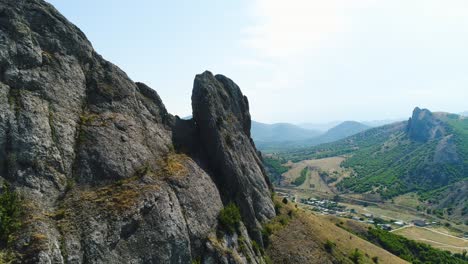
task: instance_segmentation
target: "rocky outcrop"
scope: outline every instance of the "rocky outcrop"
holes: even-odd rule
[[[448,135],[440,140],[435,148],[434,159],[433,158],[434,163],[462,163],[462,159],[461,159],[457,149],[457,147],[454,141],[453,135]]]
[[[70,23],[50,5],[41,0],[0,0],[0,179],[10,185],[22,198],[23,215],[21,229],[13,234],[14,240],[8,242],[8,249],[20,253],[19,261],[25,263],[186,263],[197,260],[203,263],[263,263],[262,256],[253,250],[251,237],[261,244],[259,232],[262,223],[274,215],[269,186],[260,159],[250,138],[250,119],[247,100],[232,81],[222,76],[213,77],[209,72],[199,75],[195,80],[193,100],[194,120],[182,120],[169,114],[155,91],[141,83],[135,83],[120,69],[97,54],[82,32]],[[243,222],[236,234],[223,233],[218,226],[217,216],[225,203],[234,202],[241,208]]]
[[[429,110],[416,107],[411,118],[409,119],[407,127],[408,136],[413,140],[420,142],[427,142],[433,140],[437,141],[437,145],[434,149],[433,162],[437,164],[448,164],[461,163],[462,161],[459,154],[454,140],[454,136],[448,128],[446,122],[448,114],[446,113],[433,113]]]
[[[417,106],[413,111],[412,117],[409,119],[407,129],[410,138],[416,141],[426,142],[430,140],[443,137],[446,133],[443,123],[434,116],[433,113],[426,109],[421,109]]]
[[[257,241],[261,241],[261,223],[275,215],[274,209],[269,193],[268,178],[263,168],[261,160],[250,137],[251,121],[247,97],[243,96],[238,86],[231,80],[221,75],[213,76],[209,71],[196,76],[192,96],[193,118],[199,133],[203,148],[207,154],[209,164],[213,171],[214,178],[224,195],[225,201],[234,201],[240,206],[241,212],[251,233]]]

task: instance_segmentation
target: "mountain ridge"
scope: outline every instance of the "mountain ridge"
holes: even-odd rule
[[[320,131],[316,130],[305,129],[293,124],[287,123],[279,123],[269,124],[253,121],[252,124],[252,136],[255,142],[274,142],[291,141],[302,140],[312,138],[320,135],[322,133]]]
[[[257,139],[256,143],[257,147],[262,151],[267,152],[277,152],[284,151],[290,149],[301,148],[308,147],[321,144],[335,141],[371,128],[361,123],[356,121],[344,121],[333,127],[329,129],[325,132],[319,135],[309,138],[301,140],[291,140],[271,142],[259,141]]]

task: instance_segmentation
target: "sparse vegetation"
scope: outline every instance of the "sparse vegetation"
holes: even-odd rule
[[[6,250],[4,251],[0,251],[0,264],[7,264],[16,263],[17,259],[17,256],[13,252]]]
[[[290,220],[294,215],[293,210],[288,207],[288,208],[284,207],[281,211],[279,215],[278,215],[273,219],[268,222],[269,223],[264,224],[262,231],[261,230],[263,241],[266,247],[267,246],[268,246],[270,240],[270,236],[274,233],[286,226],[287,226]]]
[[[197,258],[193,260],[192,259],[191,264],[201,264],[201,259],[199,258]]]
[[[3,190],[0,196],[0,248],[6,248],[13,238],[13,234],[21,227],[20,214],[21,216],[21,204],[20,199],[17,193],[13,191],[11,187],[7,185],[3,185]]]
[[[264,255],[264,251],[262,247],[254,240],[252,240],[252,247],[256,255]]]
[[[229,147],[233,147],[234,145],[233,140],[231,134],[227,133],[224,136],[224,138],[226,143]]]
[[[456,264],[467,263],[457,255],[453,255],[449,252],[436,249],[426,244],[417,242],[395,234],[380,229],[370,228],[365,237],[371,242],[408,261],[415,263],[437,263]]]
[[[220,226],[226,231],[231,234],[235,233],[238,229],[240,225],[241,220],[241,216],[239,208],[233,203],[231,202],[220,211],[218,218]]]
[[[48,118],[50,130],[51,131],[51,135],[53,142],[57,142],[58,137],[57,132],[55,126],[55,119],[54,112],[51,110],[49,110]]]
[[[308,168],[309,167],[305,167],[305,168],[301,170],[300,175],[299,177],[295,179],[292,183],[293,184],[297,186],[299,186],[303,184],[306,180],[310,173],[310,172]]]
[[[276,199],[275,199],[274,195],[272,198],[274,202],[275,214],[278,215],[280,214],[280,211],[283,206],[283,204]]]
[[[270,157],[264,157],[263,160],[264,165],[267,169],[270,180],[274,183],[278,182],[280,179],[282,174],[288,171],[289,167],[283,166],[284,161],[281,160],[276,158]]]
[[[99,117],[97,114],[91,113],[85,113],[81,115],[80,116],[80,124],[85,126],[90,125]]]
[[[361,263],[363,256],[362,252],[359,249],[355,248],[355,250],[351,252],[351,253],[349,257],[350,259],[353,263],[357,264]]]
[[[334,249],[336,246],[337,245],[333,242],[327,239],[324,245],[325,250],[329,253],[332,253]]]
[[[119,212],[131,208],[134,204],[137,198],[140,194],[142,190],[137,188],[130,184],[123,184],[119,185],[118,183],[102,187],[95,190],[82,191],[80,197],[82,200],[91,202],[96,204],[105,206],[105,208],[111,212]]]
[[[165,175],[166,176],[175,177],[179,177],[183,176],[187,174],[187,169],[184,164],[188,157],[186,156],[187,155],[170,152],[165,158],[163,164],[161,164],[162,169]]]
[[[342,229],[334,225],[330,220],[325,217],[312,214],[300,208],[296,209],[295,204],[290,202],[282,207],[280,216],[285,216],[288,221],[286,225],[282,225],[282,221],[277,218],[274,219],[273,224],[264,229],[264,234],[271,233],[267,240],[264,238],[267,243],[266,254],[271,257],[275,263],[294,263],[299,260],[305,263],[320,263],[328,261],[332,263],[351,263],[350,255],[357,247],[363,255],[362,260],[363,263],[372,263],[371,256],[378,256],[380,263],[405,263],[401,259],[390,254],[381,248]],[[281,202],[282,197],[276,199]],[[350,219],[349,222],[355,222]]]
[[[8,95],[8,102],[11,110],[15,112],[16,115],[22,107],[21,95],[24,91],[20,89],[10,89],[10,91]]]
[[[75,181],[73,179],[69,178],[66,179],[65,193],[66,193],[73,189],[75,185]]]
[[[264,259],[265,264],[273,264],[273,262],[269,256],[263,256],[263,261]]]

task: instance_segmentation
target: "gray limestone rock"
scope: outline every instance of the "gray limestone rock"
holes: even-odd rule
[[[41,0],[0,0],[0,179],[10,184],[22,198],[23,217],[21,230],[14,234],[16,239],[10,243],[9,249],[21,254],[17,261],[23,263],[189,263],[197,259],[204,263],[263,263],[263,257],[253,250],[251,237],[261,243],[260,225],[275,215],[269,185],[259,156],[250,137],[250,118],[247,99],[229,78],[205,73],[196,77],[193,99],[194,120],[182,120],[169,114],[157,93],[143,83],[134,83],[123,71],[97,54],[82,32],[61,15],[49,4]],[[218,215],[224,204],[233,201],[241,208],[243,223],[237,234],[229,235],[218,228]]]
[[[256,150],[250,135],[251,118],[250,118],[248,100],[241,92],[239,88],[233,81],[222,75],[213,76],[210,72],[206,72],[196,76],[192,96],[193,118],[201,139],[202,146],[205,151],[216,182],[220,188],[225,201],[233,201],[240,206],[241,212],[250,233],[257,241],[261,242],[261,223],[275,215],[274,207],[270,195],[268,179],[262,165],[261,159]]]

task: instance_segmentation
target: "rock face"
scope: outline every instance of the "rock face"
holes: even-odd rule
[[[421,109],[416,107],[411,118],[409,119],[407,127],[408,134],[411,139],[420,142],[427,142],[432,140],[436,140],[437,144],[434,150],[433,162],[437,164],[452,164],[463,163],[458,152],[453,136],[447,128],[447,126],[444,121],[440,119],[447,115],[446,113],[433,113],[427,109]]]
[[[409,178],[420,176],[414,183],[420,185],[424,182],[429,182],[432,187],[449,185],[464,177],[466,168],[463,162],[463,144],[459,144],[464,140],[464,136],[456,132],[450,124],[449,120],[461,122],[460,116],[441,112],[434,112],[416,107],[413,112],[412,116],[409,120],[407,126],[407,133],[410,139],[422,146],[426,146],[428,151],[424,160],[419,161],[422,169],[415,175],[411,175]]]
[[[263,263],[263,258],[253,250],[251,238],[261,245],[260,224],[274,216],[269,185],[258,155],[250,137],[250,120],[247,98],[243,96],[238,86],[226,77],[206,72],[196,77],[193,94],[194,120],[182,120],[169,114],[156,92],[144,84],[131,81],[124,72],[97,54],[82,32],[63,17],[50,5],[41,0],[0,0],[0,179],[13,187],[21,196],[24,209],[23,224],[7,248],[22,254],[19,263],[189,263],[196,260],[205,263]],[[241,210],[243,222],[236,234],[223,233],[218,226],[217,216],[225,203],[234,202]]]
[[[202,145],[208,155],[208,160],[215,176],[215,181],[223,192],[225,200],[233,200],[240,206],[241,212],[251,233],[257,241],[261,240],[261,223],[275,215],[274,208],[270,202],[268,183],[268,178],[263,168],[262,163],[250,136],[251,121],[247,97],[243,96],[238,86],[231,80],[221,75],[213,76],[209,71],[196,76],[192,97],[193,119],[198,129]]]
[[[445,129],[441,121],[436,118],[429,110],[416,107],[413,112],[412,117],[409,119],[407,128],[410,138],[416,141],[426,142],[430,140],[443,137],[446,134]]]

